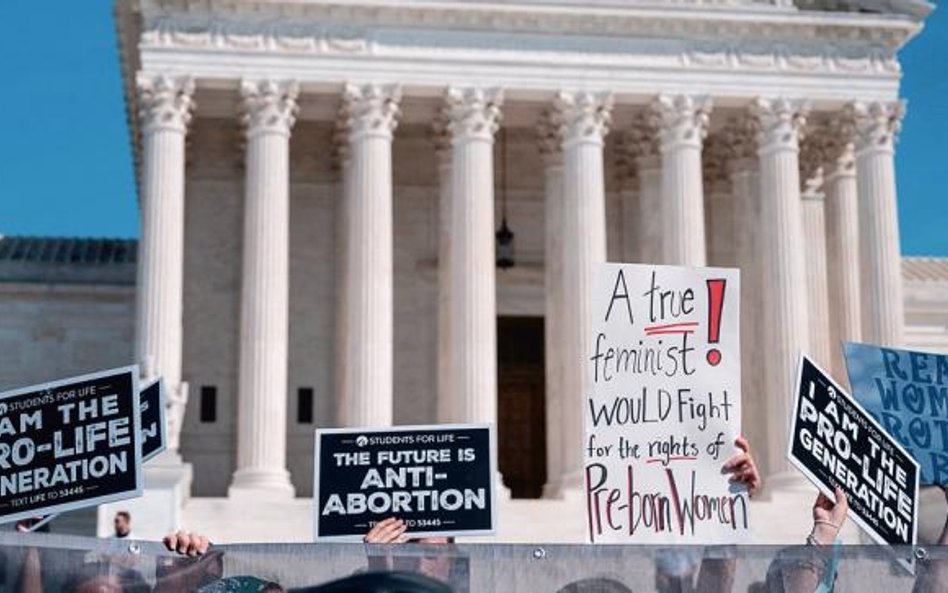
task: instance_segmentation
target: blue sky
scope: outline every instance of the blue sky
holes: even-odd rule
[[[110,0],[61,0],[52,5],[31,0],[1,0],[0,5],[0,64],[4,85],[0,99],[0,234],[134,237],[137,233],[137,215],[134,184]],[[948,161],[945,140],[948,136],[948,116],[943,105],[948,93],[948,11],[944,8],[929,17],[925,31],[904,50],[901,56],[905,75],[902,94],[910,103],[897,154],[897,163],[902,250],[906,254],[948,256],[948,196],[943,192]]]

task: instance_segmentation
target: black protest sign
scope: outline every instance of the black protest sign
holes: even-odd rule
[[[397,517],[405,522],[409,533],[416,535],[490,534],[494,528],[494,483],[496,472],[496,446],[492,428],[487,425],[438,425],[369,429],[322,429],[316,431],[314,505],[315,537],[361,538],[378,522],[389,517]]]
[[[142,490],[140,421],[138,399],[138,367],[131,366],[29,387],[0,394],[0,521],[10,521],[71,510],[138,496]]]
[[[850,508],[850,517],[875,540],[881,544],[913,546],[916,542],[919,465],[892,436],[885,431],[857,402],[804,355],[801,360],[788,457],[792,463],[826,494],[831,496],[837,486],[847,495]]]
[[[148,461],[166,449],[165,393],[163,380],[159,379],[142,389],[139,395],[140,403],[142,443],[142,462]]]

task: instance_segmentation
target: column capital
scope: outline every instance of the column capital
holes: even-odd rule
[[[854,155],[855,127],[851,119],[844,117],[836,117],[829,120],[817,135],[820,143],[823,168],[826,182],[841,176],[855,176],[855,159]]]
[[[439,166],[446,166],[450,165],[452,157],[451,146],[450,119],[447,106],[442,106],[432,121],[430,129],[430,137],[434,145],[437,160]]]
[[[554,108],[557,114],[561,139],[564,146],[576,143],[590,143],[602,145],[605,137],[609,130],[613,100],[612,94],[607,92],[594,93],[585,91],[573,92],[560,91],[554,101]]]
[[[712,103],[711,97],[706,96],[678,95],[659,94],[652,102],[650,106],[653,126],[658,130],[661,144],[661,150],[665,151],[678,146],[686,146],[700,148],[703,140],[706,137]]]
[[[710,135],[704,145],[702,163],[702,178],[705,186],[713,192],[726,192],[730,190],[730,182],[728,166],[732,156],[732,150],[723,134]]]
[[[195,86],[192,78],[185,76],[176,77],[172,76],[139,74],[136,79],[139,101],[139,115],[144,133],[163,129],[185,133],[194,107],[193,94]]]
[[[350,154],[348,140],[349,136],[348,131],[342,118],[337,118],[331,138],[332,151],[331,158],[331,167],[335,170],[340,171],[344,169],[348,163]]]
[[[825,131],[821,130],[816,133],[806,136],[800,143],[800,151],[799,162],[801,186],[801,198],[805,200],[823,199],[824,166],[827,161],[827,143]]]
[[[632,124],[623,135],[623,144],[630,157],[637,161],[644,159],[659,157],[660,152],[658,131],[653,124],[652,120],[643,113],[638,113]]]
[[[905,113],[905,104],[903,100],[886,102],[882,101],[864,102],[858,101],[848,104],[844,109],[844,119],[851,123],[853,127],[856,153],[868,150],[892,152],[898,135],[901,129],[901,121]]]
[[[342,99],[342,114],[350,139],[360,136],[367,135],[379,136],[391,139],[394,131],[397,126],[397,117],[401,114],[398,104],[401,98],[401,86],[396,84],[388,84],[384,85],[372,84],[357,85],[347,84],[344,89]]]
[[[640,181],[638,174],[638,166],[637,159],[634,153],[635,148],[627,146],[628,138],[628,133],[623,133],[617,139],[614,152],[615,158],[615,166],[614,171],[619,187],[624,190],[638,188]]]
[[[856,173],[855,166],[855,151],[853,142],[841,142],[834,139],[827,150],[827,156],[826,173],[827,179],[834,179],[845,176],[850,177],[855,177]]]
[[[562,164],[562,145],[559,113],[555,110],[545,110],[538,121],[536,127],[538,148],[544,163],[548,167]]]
[[[757,138],[759,155],[774,151],[787,150],[798,151],[810,106],[808,101],[799,99],[780,98],[757,98],[750,107],[751,114],[756,118],[758,127]]]
[[[275,134],[288,137],[295,122],[298,110],[297,99],[299,88],[298,82],[291,80],[281,80],[264,79],[253,81],[246,80],[242,81],[240,90],[243,101],[244,114],[242,119],[248,138],[264,134]]]
[[[453,144],[475,140],[489,142],[493,142],[494,133],[500,128],[501,112],[500,108],[503,102],[503,90],[498,88],[485,89],[481,88],[463,88],[451,87],[447,90],[446,98],[448,121],[448,129],[451,135],[451,140]]]
[[[758,170],[757,147],[758,124],[756,118],[748,113],[741,116],[730,118],[724,128],[723,135],[730,154],[728,165],[729,173],[734,174]]]

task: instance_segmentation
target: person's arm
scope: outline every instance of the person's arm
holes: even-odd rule
[[[703,558],[700,565],[696,588],[696,593],[728,593],[732,590],[736,571],[736,558],[730,554],[724,554],[713,558]],[[762,482],[749,442],[743,435],[735,439],[735,445],[739,450],[726,461],[722,468],[722,473],[730,475],[729,482],[746,485],[750,497],[759,491]]]
[[[695,589],[696,593],[728,593],[732,590],[736,571],[736,558],[730,553],[719,557],[702,559]]]
[[[848,502],[843,491],[837,487],[832,500],[820,492],[812,508],[813,526],[807,538],[805,547],[788,550],[788,554],[780,553],[771,564],[767,576],[768,588],[772,591],[780,591],[784,593],[814,593],[822,581],[827,581],[831,587],[835,577],[835,545],[838,534],[844,523],[848,512]]]
[[[407,525],[401,520],[394,517],[389,517],[375,524],[364,537],[363,541],[368,544],[400,544],[408,542],[408,537],[406,533]],[[368,570],[393,570],[394,562],[390,554],[380,555],[368,555]]]
[[[194,591],[221,578],[223,574],[223,553],[219,551],[210,551],[211,543],[208,537],[201,534],[182,530],[164,536],[162,542],[167,550],[181,556],[161,557],[157,559],[155,593],[175,593],[181,591]]]
[[[42,570],[39,551],[36,547],[31,547],[26,550],[18,580],[17,589],[17,593],[43,593]]]

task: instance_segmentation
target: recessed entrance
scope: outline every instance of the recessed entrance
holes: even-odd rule
[[[497,334],[498,368],[498,446],[499,468],[505,483],[514,498],[540,498],[546,479],[545,388],[544,351],[544,320],[540,317],[499,317]]]

